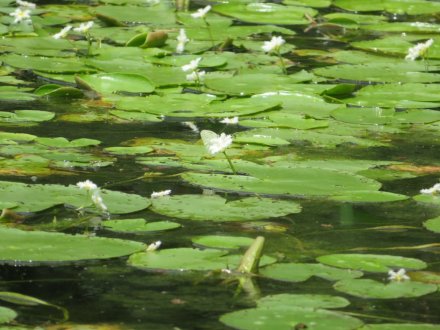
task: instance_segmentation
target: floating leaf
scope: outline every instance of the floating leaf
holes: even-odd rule
[[[424,227],[429,230],[436,233],[440,233],[440,217],[436,217],[425,221],[423,224]]]
[[[391,282],[386,284],[369,279],[348,279],[337,282],[333,286],[335,290],[359,297],[365,298],[388,299],[418,297],[437,291],[437,285],[422,283],[413,281]]]
[[[419,323],[409,324],[411,323],[385,323],[383,324],[369,324],[362,326],[364,327],[359,328],[359,330],[438,330],[440,329],[440,325],[431,324]]]
[[[41,264],[45,264],[57,262],[66,262],[95,259],[104,259],[118,257],[128,255],[145,249],[145,245],[141,243],[132,241],[116,239],[57,233],[34,231],[24,231],[10,228],[0,227],[0,231],[3,243],[0,249],[0,263],[7,264],[25,264],[29,266]]]
[[[287,201],[264,198],[252,197],[229,201],[217,195],[212,196],[200,195],[174,195],[161,198],[152,199],[152,203],[151,210],[157,213],[171,217],[190,220],[235,221],[247,221],[263,219],[282,216],[293,213],[298,213],[302,210],[299,204],[292,201]]]
[[[102,94],[110,94],[118,92],[145,93],[150,93],[154,91],[154,87],[150,80],[143,75],[130,73],[100,73],[102,74],[76,76],[77,83],[83,88],[90,89]]]
[[[152,232],[169,230],[179,228],[181,225],[175,222],[166,221],[162,221],[148,222],[142,218],[137,218],[135,219],[126,219],[110,220],[106,220],[102,222],[102,226],[106,229],[117,232],[141,233],[146,232]]]
[[[404,195],[387,192],[379,191],[355,191],[353,192],[347,192],[342,195],[338,195],[330,197],[330,199],[338,201],[346,202],[359,203],[370,203],[391,202],[405,200],[410,197]]]
[[[357,278],[363,276],[362,272],[354,270],[348,270],[331,267],[320,264],[294,263],[281,263],[277,264],[271,265],[260,269],[260,274],[266,277],[282,281],[293,282],[302,282],[307,280],[313,276],[319,277],[327,280],[334,281],[349,278]]]
[[[0,324],[8,323],[16,318],[17,315],[15,311],[11,309],[4,307],[0,307]]]
[[[426,263],[418,259],[387,255],[361,254],[334,254],[322,256],[317,258],[318,261],[324,264],[336,267],[353,269],[372,272],[387,272],[395,268],[416,269],[423,269],[427,267]]]
[[[282,308],[283,306],[290,307],[317,308],[342,308],[347,306],[351,303],[348,300],[342,297],[328,295],[310,294],[278,294],[266,296],[258,300],[257,303],[258,307],[276,308],[278,307]]]
[[[236,236],[214,235],[208,235],[206,236],[201,236],[192,238],[192,241],[195,245],[203,247],[221,249],[237,249],[241,247],[245,247],[251,245],[254,239],[247,237]]]

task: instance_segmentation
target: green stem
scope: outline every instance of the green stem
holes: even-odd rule
[[[211,29],[210,30],[210,26],[206,19],[207,18],[203,18],[204,23],[205,22],[208,32],[209,36],[211,40],[212,46],[214,49],[215,45],[214,40]]]
[[[279,50],[278,49],[277,54],[278,56],[280,61],[280,65],[284,74],[287,74],[287,69],[283,58]]]
[[[230,159],[226,153],[226,151],[223,151],[223,153],[225,156],[228,162],[230,167],[234,174],[235,175],[237,175],[237,172]]]

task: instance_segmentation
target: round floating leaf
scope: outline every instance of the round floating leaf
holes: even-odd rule
[[[152,210],[157,213],[171,217],[192,220],[232,221],[247,221],[278,217],[293,213],[298,213],[302,210],[299,204],[292,201],[287,201],[264,198],[251,197],[238,200],[230,201],[216,195],[212,196],[202,195],[175,195],[162,198],[158,198],[152,199]]]
[[[69,235],[60,233],[56,233],[35,231],[24,231],[10,228],[0,227],[0,234],[3,242],[0,248],[0,263],[11,264],[25,264],[31,266],[35,264],[59,262],[66,262],[95,259],[104,259],[118,257],[128,255],[145,249],[145,245],[141,243],[132,241],[106,238],[77,235]]]
[[[139,218],[134,219],[126,219],[110,220],[106,220],[102,222],[102,226],[106,229],[117,232],[127,232],[131,233],[142,232],[152,232],[168,230],[179,228],[181,225],[177,223],[168,221],[147,222],[145,219]]]
[[[420,194],[415,196],[412,198],[418,202],[431,204],[436,205],[440,205],[440,197],[439,195],[427,194]]]
[[[341,195],[333,196],[329,198],[337,201],[347,202],[358,203],[369,203],[390,202],[399,201],[408,199],[409,197],[405,195],[397,194],[388,192],[378,191],[356,191],[352,192],[348,192]]]
[[[112,147],[104,148],[104,150],[112,154],[121,155],[131,155],[144,154],[152,152],[154,149],[150,147],[146,146],[137,146],[133,147]]]
[[[205,236],[196,237],[192,238],[192,242],[198,246],[210,248],[225,249],[237,249],[241,247],[251,246],[253,239],[248,237],[233,236],[215,235],[209,235]]]
[[[395,14],[407,14],[411,15],[432,14],[440,12],[440,3],[423,0],[378,0],[362,1],[340,0],[335,0],[334,5],[344,9],[357,12],[370,11],[386,11]]]
[[[337,282],[333,286],[335,290],[359,297],[365,298],[388,299],[418,297],[437,291],[437,285],[417,282],[413,281],[391,282],[386,284],[369,279],[348,279]]]
[[[39,110],[17,110],[13,112],[0,111],[0,123],[17,123],[36,122],[40,122],[47,121],[53,118],[56,115],[52,112]]]
[[[81,138],[70,141],[63,137],[51,138],[38,137],[35,141],[39,143],[49,147],[60,148],[78,148],[97,145],[101,143],[99,140],[83,138]]]
[[[318,330],[339,329],[343,330],[356,329],[363,324],[361,320],[339,313],[330,311],[323,309],[295,307],[283,307],[271,308],[267,307],[242,310],[225,314],[220,317],[221,322],[235,329],[248,330],[290,330],[297,325],[304,325],[309,329]]]
[[[9,322],[15,319],[17,315],[15,311],[9,308],[4,307],[0,307],[0,324],[8,323]]]
[[[139,74],[127,73],[100,73],[102,74],[76,76],[76,79],[79,85],[88,89],[92,89],[102,94],[110,94],[118,92],[145,93],[150,93],[154,91],[154,85],[144,76]]]
[[[279,294],[273,295],[266,296],[258,300],[257,303],[258,307],[276,308],[291,307],[320,308],[342,308],[347,306],[351,303],[348,300],[342,297],[327,295],[303,294]]]
[[[423,226],[427,229],[431,231],[436,233],[440,233],[440,217],[436,217],[428,220],[423,223]]]
[[[321,264],[291,263],[282,263],[278,264],[270,265],[260,269],[260,274],[266,277],[282,281],[295,282],[302,282],[307,280],[313,276],[319,277],[327,280],[334,281],[350,278],[357,278],[362,276],[363,272],[352,270],[348,270],[326,266]]]
[[[97,71],[88,67],[77,58],[63,58],[43,57],[39,57],[23,56],[12,54],[7,55],[0,56],[0,60],[2,60],[9,65],[17,68],[26,69],[32,69],[41,71],[45,72],[58,73],[69,73],[86,72],[90,72]]]
[[[334,254],[322,256],[317,258],[318,261],[324,264],[336,267],[354,269],[373,272],[387,272],[394,268],[417,269],[423,269],[427,267],[426,263],[418,259],[387,255],[359,254]]]

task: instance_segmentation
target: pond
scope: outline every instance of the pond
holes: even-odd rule
[[[0,207],[0,330],[45,329],[387,329],[440,329],[439,291],[440,277],[439,247],[440,221],[440,84],[440,2],[425,0],[287,0],[271,2],[227,1],[218,3],[156,0],[108,0],[85,2],[20,1],[0,0]]]

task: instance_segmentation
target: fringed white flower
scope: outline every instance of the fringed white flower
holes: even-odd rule
[[[60,32],[57,33],[52,36],[54,39],[58,39],[63,38],[67,36],[69,31],[73,28],[72,27],[71,25],[67,25],[67,26],[63,28]]]
[[[201,81],[205,78],[206,72],[204,71],[194,71],[191,73],[186,75],[186,80],[191,81]]]
[[[198,133],[199,133],[199,129],[195,123],[190,121],[184,121],[186,122],[182,122],[181,124],[191,129],[193,132]]]
[[[161,241],[157,241],[155,242],[150,244],[146,249],[147,253],[148,252],[156,251],[161,245],[162,243]]]
[[[397,271],[390,270],[388,273],[388,280],[393,281],[400,282],[408,280],[410,280],[410,278],[406,273],[405,269],[402,268],[396,272]]]
[[[236,115],[236,117],[228,118],[224,118],[224,119],[220,121],[220,123],[232,125],[235,125],[239,123],[239,119]]]
[[[263,50],[268,53],[273,52],[279,52],[279,51],[281,47],[285,42],[285,40],[280,36],[276,37],[271,37],[273,38],[269,41],[265,41],[262,47]]]
[[[427,50],[431,47],[434,41],[433,39],[430,39],[423,43],[419,43],[416,45],[408,49],[408,53],[405,58],[407,60],[415,61],[418,57],[422,57],[426,54]]]
[[[107,212],[108,210],[108,209],[103,200],[100,194],[99,190],[95,190],[92,195],[91,197],[92,201],[97,208],[104,212]]]
[[[82,23],[77,27],[73,29],[75,32],[84,33],[86,33],[93,27],[94,23],[93,21],[87,21],[89,22]]]
[[[151,198],[158,198],[170,195],[172,191],[170,190],[163,190],[165,191],[155,192],[153,191],[152,195],[151,193]]]
[[[224,133],[221,133],[221,134],[209,140],[205,145],[208,151],[211,155],[214,155],[225,150],[232,144],[233,140],[231,135],[228,135]]]
[[[30,10],[28,9],[17,8],[13,13],[12,11],[9,15],[15,18],[13,23],[15,24],[19,23],[23,21],[30,20],[31,18],[30,14]]]
[[[22,8],[33,9],[37,8],[36,7],[36,4],[34,3],[29,2],[20,0],[16,0],[16,4]]]
[[[177,39],[176,53],[183,53],[186,43],[190,41],[187,36],[185,30],[186,29],[180,29]]]
[[[199,57],[194,60],[190,61],[190,63],[182,66],[183,67],[181,67],[184,72],[193,71],[197,70],[199,63],[202,59],[203,58]]]
[[[204,18],[209,11],[210,11],[212,7],[209,5],[206,6],[206,7],[198,9],[196,12],[191,14],[192,17],[195,18]]]
[[[84,189],[88,191],[96,190],[99,187],[96,184],[89,180],[85,180],[87,181],[82,181],[77,183],[76,186],[77,186],[81,189]]]
[[[435,195],[440,193],[440,183],[438,183],[433,186],[433,187],[425,189],[422,189],[421,188],[420,193],[425,194],[430,194]]]

